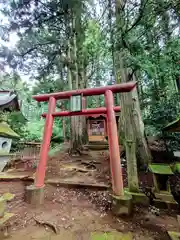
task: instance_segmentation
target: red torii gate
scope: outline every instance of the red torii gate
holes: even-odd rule
[[[53,124],[54,117],[73,116],[78,115],[101,114],[107,114],[107,123],[108,137],[110,157],[110,162],[112,182],[112,187],[114,195],[118,196],[122,196],[124,194],[123,187],[123,182],[121,166],[120,157],[116,120],[114,112],[120,111],[120,107],[114,107],[114,102],[113,93],[125,92],[129,92],[136,86],[136,82],[129,82],[120,84],[89,89],[81,89],[69,91],[38,95],[33,97],[36,101],[40,102],[44,101],[48,101],[48,112],[41,115],[46,118],[44,130],[43,141],[41,146],[40,157],[39,163],[37,168],[36,173],[34,185],[34,190],[43,189],[46,169],[46,165],[52,132]],[[56,104],[56,100],[62,99],[66,99],[70,98],[75,95],[80,95],[84,97],[89,96],[96,95],[100,95],[105,93],[105,99],[106,107],[104,107],[93,109],[83,109],[77,112],[63,111],[59,112],[55,112]]]

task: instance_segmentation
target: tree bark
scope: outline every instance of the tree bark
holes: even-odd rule
[[[80,153],[82,149],[82,122],[80,116],[72,116],[71,119],[71,141],[71,146],[70,153],[75,154],[80,154]],[[72,25],[72,44],[71,59],[73,63],[72,78],[72,89],[78,89],[79,87],[79,76],[78,71],[77,52],[77,44],[76,25],[76,16],[77,15],[73,14]]]
[[[140,106],[137,89],[136,88],[131,92],[133,103],[133,110],[134,126],[136,139],[137,147],[137,155],[140,159],[140,163],[143,164],[147,165],[148,164],[151,162],[151,155],[150,150],[148,146],[145,134],[144,124],[142,119]],[[135,76],[134,75],[134,80],[136,80]]]
[[[120,101],[121,109],[119,125],[120,129],[120,137],[122,136],[121,140],[125,148],[127,164],[128,180],[128,187],[130,192],[138,192],[139,190],[139,184],[137,167],[136,148],[137,148],[135,130],[135,123],[133,113],[134,113],[132,97],[132,93],[122,93],[124,94],[120,94]],[[121,79],[126,79],[127,74],[126,73],[126,69],[124,69],[122,62],[122,58],[120,64]]]
[[[139,185],[137,168],[136,149],[136,140],[134,128],[133,107],[131,93],[124,93],[120,95],[120,99],[121,111],[119,121],[119,136],[120,142],[124,145],[126,153],[127,166],[128,178],[128,187],[130,192],[139,192]],[[116,52],[115,67],[116,75],[115,73],[117,83],[123,82],[127,82],[128,76],[127,70],[124,66],[123,60],[124,58],[123,54],[124,54],[123,44],[116,41]],[[124,26],[123,11],[124,1],[116,0],[116,28],[119,36],[120,33],[120,40],[122,43],[122,34]]]
[[[86,88],[87,86],[86,67],[85,60],[86,60],[84,55],[83,52],[83,44],[85,40],[85,36],[84,27],[82,23],[82,15],[81,17],[82,9],[82,3],[83,2],[79,1],[78,6],[76,17],[75,27],[76,29],[76,40],[77,52],[78,56],[77,61],[78,72],[79,80],[79,88],[82,89]],[[85,145],[87,144],[88,140],[87,125],[86,116],[80,116],[79,119],[81,123],[82,134],[81,138],[82,140],[82,144]],[[82,107],[83,109],[86,108],[86,97],[85,99],[82,95]]]

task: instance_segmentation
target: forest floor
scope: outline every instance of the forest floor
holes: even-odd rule
[[[45,204],[39,208],[33,208],[24,202],[24,190],[25,186],[23,182],[3,182],[0,186],[0,194],[4,193],[4,190],[15,194],[15,198],[8,205],[9,212],[10,212],[15,214],[11,221],[9,226],[10,236],[9,240],[18,240],[26,238],[26,240],[35,239],[40,239],[44,240],[53,239],[80,239],[84,240],[93,239],[109,239],[107,238],[93,236],[96,234],[100,236],[110,232],[114,236],[119,236],[119,238],[109,238],[112,239],[120,239],[121,234],[124,234],[124,239],[131,240],[131,239],[164,240],[169,239],[166,232],[167,230],[172,231],[177,231],[178,227],[178,224],[176,220],[176,215],[164,210],[160,212],[160,216],[149,216],[147,221],[148,214],[146,209],[144,208],[137,207],[132,217],[130,218],[118,218],[112,215],[109,208],[110,204],[108,191],[99,191],[79,189],[71,189],[47,185],[45,193]]]
[[[0,185],[0,194],[7,192],[15,194],[15,198],[8,204],[8,211],[15,214],[8,226],[10,234],[9,240],[20,240],[26,238],[26,240],[39,239],[45,240],[56,239],[98,240],[109,239],[121,239],[134,240],[138,239],[157,240],[168,240],[167,231],[178,231],[178,224],[176,218],[176,212],[165,210],[160,210],[160,216],[155,216],[149,215],[146,208],[140,207],[136,207],[132,216],[128,218],[118,218],[112,215],[110,208],[110,194],[109,189],[99,189],[84,187],[78,188],[78,184],[72,188],[63,187],[59,184],[53,185],[47,184],[45,190],[45,201],[44,205],[38,208],[34,208],[24,202],[24,194],[26,185],[32,183],[24,181],[3,180]],[[107,151],[93,151],[82,157],[75,157],[71,158],[66,152],[58,154],[48,161],[47,174],[47,180],[52,178],[59,179],[65,179],[67,182],[73,179],[77,183],[85,182],[91,185],[110,185],[110,179],[108,155]],[[34,170],[27,169],[28,175],[33,175]],[[16,166],[16,170],[22,171],[22,166]],[[126,184],[126,178],[124,183]]]

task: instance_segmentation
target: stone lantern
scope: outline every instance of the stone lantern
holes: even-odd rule
[[[20,138],[18,134],[14,132],[6,122],[1,122],[0,125],[0,171],[1,173],[9,160],[11,155],[10,154],[11,145],[13,140],[14,139],[18,139]]]

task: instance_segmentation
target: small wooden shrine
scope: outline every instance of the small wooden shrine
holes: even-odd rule
[[[0,90],[0,110],[5,111],[20,111],[20,108],[17,94],[13,91],[7,90]]]
[[[170,193],[170,185],[168,180],[169,176],[174,174],[170,165],[168,164],[160,164],[151,163],[153,164],[149,164],[149,171],[152,172],[153,180],[156,194],[157,193],[168,192]]]
[[[161,193],[166,192],[170,193],[171,191],[170,192],[169,176],[174,174],[176,172],[180,173],[180,163],[178,162],[169,163],[169,165],[166,161],[166,163],[155,163],[149,164],[148,168],[151,173],[152,173],[155,190],[156,193]],[[170,132],[168,133],[176,132],[180,132],[180,118],[178,118],[178,119],[169,124],[162,129],[163,131],[164,132]],[[175,151],[174,154],[175,157],[180,157],[180,151]]]
[[[13,139],[17,139],[16,140],[20,138],[18,134],[14,132],[11,128],[7,123],[7,116],[2,113],[16,111],[20,111],[20,108],[17,94],[13,91],[7,90],[0,90],[0,111],[2,112],[0,116],[0,172],[3,171],[3,170],[7,163],[10,159],[11,154],[9,153],[11,149],[12,141]]]
[[[21,137],[11,129],[9,125],[5,122],[1,122],[0,125],[0,172],[3,171],[3,170],[10,158],[10,154],[9,153],[11,148],[12,140],[15,139],[17,140]]]
[[[94,114],[92,115],[88,115],[87,118],[88,134],[88,138],[89,142],[107,142],[107,135],[108,137],[107,129],[106,114],[98,114],[94,115]],[[116,113],[116,121],[118,127],[118,125],[119,113]]]

